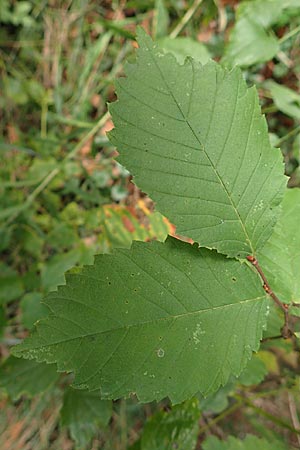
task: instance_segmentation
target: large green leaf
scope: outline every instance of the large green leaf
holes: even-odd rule
[[[300,304],[300,236],[299,232],[300,210],[300,188],[287,189],[282,205],[282,213],[272,236],[263,249],[259,252],[257,257],[272,289],[279,297],[281,301],[288,303],[292,301]]]
[[[253,350],[257,350],[265,322],[266,310],[266,299],[258,276],[246,265],[209,250],[199,248],[169,237],[166,243],[134,243],[131,249],[115,250],[112,255],[100,255],[96,257],[95,264],[67,275],[67,285],[48,295],[46,302],[51,311],[50,316],[38,323],[36,332],[13,350],[15,355],[40,361],[57,362],[60,371],[75,371],[75,386],[92,390],[101,389],[102,399],[114,399],[134,393],[144,402],[169,396],[175,403],[189,398],[198,391],[207,394],[226,382],[230,374],[239,375],[251,356]]]
[[[265,120],[261,114],[255,87],[248,89],[238,68],[228,72],[213,61],[204,66],[190,58],[183,65],[179,65],[171,54],[166,55],[140,29],[137,63],[125,66],[127,77],[118,82],[118,101],[110,106],[115,126],[109,137],[117,146],[121,154],[120,160],[134,175],[135,183],[155,200],[158,209],[176,225],[179,234],[188,236],[204,246],[215,249],[230,256],[245,256],[263,245],[270,235],[277,216],[277,206],[281,200],[285,183],[281,152],[270,145]]]

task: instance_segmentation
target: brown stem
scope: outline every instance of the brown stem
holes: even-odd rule
[[[280,300],[277,296],[272,290],[265,275],[256,258],[251,255],[247,255],[247,259],[255,268],[259,274],[263,282],[263,288],[267,294],[271,297],[278,307],[283,311],[284,315],[284,324],[281,330],[282,337],[286,339],[291,337],[293,334],[289,326],[289,315],[288,311],[289,309],[289,305],[280,301]]]

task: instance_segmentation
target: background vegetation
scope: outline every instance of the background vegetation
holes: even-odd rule
[[[115,159],[117,152],[109,143],[105,134],[112,126],[106,103],[115,100],[114,79],[122,75],[124,58],[133,57],[136,25],[141,25],[181,62],[188,54],[205,63],[210,57],[229,66],[239,64],[249,85],[255,84],[259,91],[262,109],[266,115],[273,145],[282,147],[290,187],[300,186],[299,160],[300,156],[300,4],[298,0],[258,0],[247,2],[224,0],[93,1],[89,0],[49,1],[18,1],[0,0],[1,119],[0,162],[0,309],[1,351],[0,384],[1,388],[0,449],[134,449],[201,448],[207,436],[214,435],[223,440],[232,435],[243,438],[248,432],[269,439],[271,435],[292,448],[300,448],[299,401],[299,344],[288,340],[268,340],[267,334],[261,349],[239,380],[233,380],[212,397],[194,399],[181,408],[171,408],[168,403],[141,405],[134,401],[102,402],[97,395],[70,389],[71,377],[57,374],[54,367],[9,357],[9,348],[24,338],[37,320],[47,313],[41,301],[44,295],[64,282],[64,272],[74,266],[91,263],[95,253],[109,252],[112,247],[129,247],[133,240],[164,239],[168,233],[175,233],[174,227],[154,209],[151,201],[130,182],[130,174]],[[275,335],[281,320],[276,314],[271,314],[269,335]],[[170,446],[175,439],[178,447]]]

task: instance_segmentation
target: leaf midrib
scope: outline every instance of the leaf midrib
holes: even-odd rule
[[[73,341],[78,339],[82,339],[93,336],[114,332],[121,330],[128,330],[131,328],[157,323],[169,320],[175,320],[186,317],[195,315],[227,308],[237,306],[242,306],[248,303],[263,300],[267,297],[263,295],[258,297],[224,305],[217,306],[196,311],[192,311],[176,315],[171,315],[155,319],[128,325],[124,325],[119,327],[112,328],[108,330],[94,332],[62,340],[45,345],[40,345],[26,349],[21,349],[20,353],[23,352],[29,352],[37,348],[45,347],[49,347],[64,343]],[[66,319],[65,317],[61,316],[55,316],[55,318]],[[46,322],[49,320],[47,319],[40,321],[42,322]],[[16,353],[19,353],[16,348]],[[51,326],[49,323],[48,325],[50,328]]]
[[[188,119],[184,114],[165,78],[162,71],[159,66],[147,43],[146,44],[152,59],[160,74],[161,78],[178,109],[184,120],[184,121],[188,126],[194,136],[203,150],[207,158],[210,163],[213,170],[221,185],[225,191],[228,198],[231,204],[240,223],[246,238],[246,243],[250,245],[251,252],[254,256],[255,252],[252,243],[246,228],[243,222],[240,214],[231,196],[218,171],[205,148],[205,145],[200,141],[198,136],[195,132],[190,123]],[[195,68],[191,65],[193,72]],[[211,124],[212,117],[211,116],[210,123]]]

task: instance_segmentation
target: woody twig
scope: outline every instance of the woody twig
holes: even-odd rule
[[[293,334],[289,326],[289,305],[280,301],[280,300],[277,296],[272,290],[264,273],[257,260],[254,256],[250,255],[246,258],[255,268],[259,274],[263,282],[263,288],[268,295],[269,295],[279,308],[283,311],[284,315],[284,325],[281,330],[282,337],[286,339],[291,337]]]

